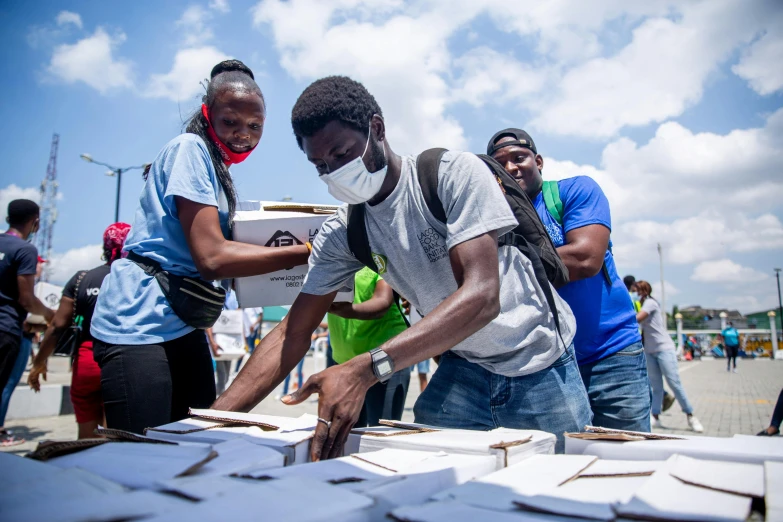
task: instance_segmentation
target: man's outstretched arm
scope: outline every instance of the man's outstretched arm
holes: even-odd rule
[[[218,398],[211,408],[226,411],[249,411],[276,388],[306,354],[310,346],[312,333],[323,319],[336,294],[334,293],[322,296],[300,293],[285,318],[263,339],[230,387]]]

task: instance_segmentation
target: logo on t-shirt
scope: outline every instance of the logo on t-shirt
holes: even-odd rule
[[[425,252],[430,262],[435,262],[448,256],[448,252],[443,237],[432,227],[417,236],[419,241]]]
[[[372,252],[371,256],[375,264],[378,269],[378,274],[383,275],[387,270],[387,259],[384,255]]]
[[[288,231],[284,231],[278,230],[270,239],[264,246],[271,247],[281,247],[290,246],[300,245],[304,244],[300,241],[292,234]]]
[[[94,288],[88,288],[86,291],[86,295],[89,296],[98,296],[100,292],[100,288],[98,287]]]

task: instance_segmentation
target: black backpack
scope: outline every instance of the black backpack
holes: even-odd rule
[[[486,155],[477,155],[482,159],[500,186],[511,209],[519,224],[515,229],[498,238],[498,246],[516,246],[531,262],[538,282],[544,293],[558,329],[559,323],[557,311],[549,283],[556,288],[560,288],[569,282],[568,272],[553,243],[528,196],[498,162]],[[417,159],[417,173],[420,186],[428,208],[435,218],[443,223],[447,221],[446,214],[437,192],[439,164],[446,149],[434,148],[422,152]],[[376,272],[377,267],[372,257],[365,222],[365,208],[363,204],[348,206],[347,227],[348,245],[353,255],[364,265]]]

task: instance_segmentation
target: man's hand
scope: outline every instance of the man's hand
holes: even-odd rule
[[[292,405],[299,404],[315,393],[319,394],[318,416],[331,425],[318,421],[311,445],[311,458],[313,462],[342,456],[343,448],[351,429],[358,419],[368,389],[377,381],[371,371],[371,360],[369,354],[363,354],[342,365],[334,366],[310,377],[300,389],[282,398],[285,404]]]
[[[221,346],[217,344],[213,344],[211,347],[214,356],[217,357],[221,354],[220,353],[224,351],[222,347]]]
[[[36,392],[40,392],[40,384],[39,377],[42,377],[45,382],[47,379],[47,364],[45,360],[43,363],[35,363],[31,369],[28,378],[28,383],[32,389]]]

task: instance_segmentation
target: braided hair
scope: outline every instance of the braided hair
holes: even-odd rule
[[[210,109],[217,94],[221,89],[239,86],[249,91],[257,93],[265,106],[263,94],[255,81],[252,71],[239,60],[226,60],[216,65],[212,70],[206,89],[206,93],[202,98],[202,102]],[[219,148],[208,135],[209,124],[199,107],[191,116],[185,124],[185,132],[195,134],[202,138],[208,148],[217,177],[228,203],[229,225],[233,226],[233,219],[236,208],[237,193],[230,173],[222,158]]]

